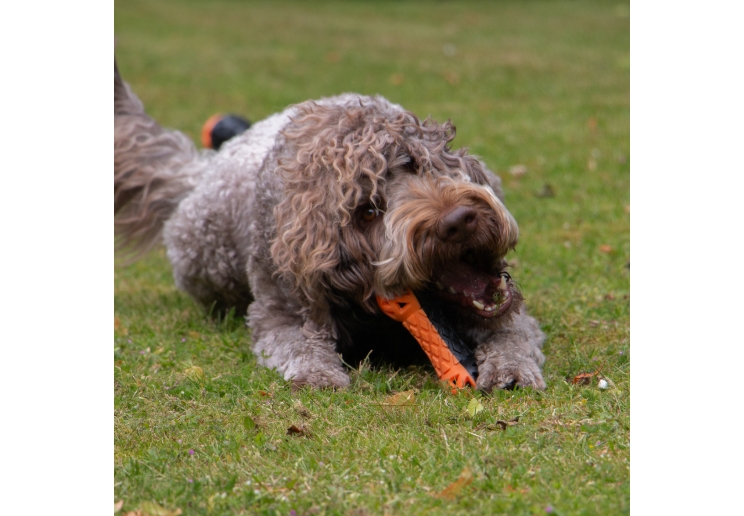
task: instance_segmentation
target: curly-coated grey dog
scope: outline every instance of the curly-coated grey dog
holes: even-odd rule
[[[261,364],[275,369],[296,385],[344,387],[350,384],[345,365],[368,355],[401,364],[420,361],[424,356],[419,346],[401,324],[386,317],[376,305],[376,295],[391,298],[410,290],[432,294],[448,304],[456,331],[475,352],[478,369],[477,387],[484,390],[519,386],[546,387],[541,374],[543,334],[535,320],[527,314],[520,294],[506,271],[505,254],[517,244],[518,226],[504,204],[499,179],[465,149],[451,150],[454,126],[421,119],[383,98],[349,94],[298,104],[270,117],[224,144],[220,151],[198,151],[184,134],[163,129],[144,112],[143,105],[121,79],[115,65],[115,228],[122,244],[142,251],[163,238],[177,285],[210,309],[247,311],[253,351]]]

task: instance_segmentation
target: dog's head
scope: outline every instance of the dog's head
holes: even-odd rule
[[[466,312],[488,319],[508,312],[516,293],[505,271],[504,255],[517,244],[518,230],[516,222],[495,193],[483,165],[464,150],[452,150],[448,147],[455,134],[453,125],[419,120],[414,114],[398,110],[382,99],[369,99],[345,106],[308,103],[298,106],[297,115],[284,133],[292,158],[280,161],[279,173],[284,181],[284,196],[276,208],[277,234],[271,252],[278,270],[311,305],[354,302],[373,312],[377,309],[373,296],[392,297],[407,291],[429,289]]]

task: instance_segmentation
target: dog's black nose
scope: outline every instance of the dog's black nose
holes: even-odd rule
[[[463,242],[473,234],[477,226],[477,213],[474,208],[465,206],[458,206],[453,209],[444,215],[437,228],[437,236],[443,241],[454,243]]]

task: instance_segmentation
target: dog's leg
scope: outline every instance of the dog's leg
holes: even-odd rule
[[[477,383],[477,388],[485,391],[490,391],[495,388],[530,387],[543,390],[547,387],[542,375],[541,369],[545,359],[541,349],[545,337],[536,320],[525,313],[525,308],[521,307],[519,313],[513,315],[512,323],[495,331],[476,348],[475,354],[479,372]]]
[[[271,274],[265,270],[261,273],[256,273],[255,265],[249,268],[250,281],[256,299],[248,308],[248,323],[251,329],[252,349],[260,364],[275,369],[282,374],[285,380],[293,382],[293,386],[332,387],[343,388],[348,386],[350,382],[348,374],[345,370],[337,351],[336,330],[330,318],[325,322],[312,321],[302,309],[300,304],[288,291],[271,279]]]

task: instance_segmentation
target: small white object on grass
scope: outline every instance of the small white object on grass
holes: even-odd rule
[[[609,386],[608,382],[604,379],[600,379],[598,383],[599,390],[600,389],[607,389]]]

